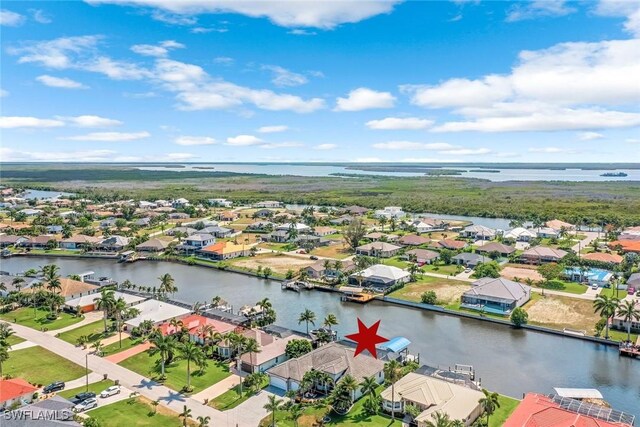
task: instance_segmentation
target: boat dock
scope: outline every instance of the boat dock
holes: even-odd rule
[[[296,292],[300,292],[300,288],[295,282],[291,281],[284,281],[286,282],[282,282],[281,287],[282,290],[290,290]]]
[[[374,299],[378,295],[371,293],[365,292],[363,288],[347,286],[343,286],[339,289],[342,294],[341,301],[345,301],[361,303],[366,303]]]
[[[635,346],[630,342],[621,342],[619,348],[620,355],[632,357],[636,357],[640,356],[640,335],[637,340]]]

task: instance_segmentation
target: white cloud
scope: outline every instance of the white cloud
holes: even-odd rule
[[[159,10],[154,10],[151,14],[152,19],[172,25],[185,26],[189,26],[197,24],[197,19],[195,17],[189,16],[183,14],[175,13],[169,13]],[[94,3],[91,0],[90,3]]]
[[[582,132],[577,135],[577,136],[580,141],[588,141],[593,140],[600,139],[604,138],[604,135],[600,133],[594,132]]]
[[[43,10],[37,9],[29,9],[29,11],[32,15],[33,19],[37,22],[41,24],[48,24],[52,22],[52,20],[50,16],[46,14]]]
[[[108,3],[124,5],[155,7],[172,14],[178,14],[182,16],[209,13],[236,13],[256,18],[266,17],[271,20],[274,24],[285,27],[311,27],[325,29],[331,29],[341,24],[358,22],[373,16],[391,12],[399,0],[349,1],[337,1],[315,2],[302,1],[284,2],[253,2],[218,0],[185,0],[181,1],[167,0],[88,0],[90,4]]]
[[[629,0],[625,1],[617,0],[599,0],[594,11],[597,15],[604,16],[623,17],[627,18],[624,24],[625,30],[636,37],[640,37],[640,2],[636,0]]]
[[[231,137],[227,138],[227,145],[236,146],[246,146],[261,145],[264,141],[254,136],[250,135],[239,135],[235,137]]]
[[[36,80],[43,84],[47,86],[59,88],[72,89],[87,89],[88,87],[81,83],[73,80],[69,78],[63,78],[47,75],[41,75],[37,77],[36,76]]]
[[[337,144],[327,143],[324,144],[320,144],[313,147],[316,150],[332,150],[338,147],[339,146]]]
[[[384,108],[393,108],[396,99],[390,92],[380,92],[367,88],[361,87],[350,92],[346,98],[341,97],[337,98],[337,104],[334,111],[357,111],[369,109]]]
[[[45,119],[23,116],[2,116],[0,119],[0,128],[6,129],[21,128],[43,128],[60,127],[64,126],[64,122],[60,120]]]
[[[502,158],[509,158],[520,157],[521,155],[520,153],[514,152],[498,152],[500,153],[495,153],[494,156]]]
[[[282,132],[288,130],[288,126],[284,125],[274,125],[270,126],[266,126],[260,127],[257,131],[261,133],[273,133]]]
[[[186,46],[173,40],[167,40],[162,42],[158,45],[142,44],[133,45],[130,49],[134,52],[144,56],[163,57],[167,56],[170,50],[181,48],[183,48]]]
[[[109,142],[114,142],[133,141],[147,138],[151,136],[150,132],[143,131],[141,132],[95,132],[83,135],[79,135],[67,137],[60,137],[59,140],[84,141]]]
[[[175,139],[175,144],[186,146],[209,145],[215,144],[216,142],[214,138],[203,136],[181,136]]]
[[[234,58],[221,56],[222,57],[217,57],[213,59],[214,63],[222,65],[227,66],[233,65],[235,61]]]
[[[547,17],[555,17],[564,16],[576,12],[576,9],[567,5],[568,1],[566,0],[534,0],[527,2],[521,2],[512,6],[507,13],[506,22],[512,22]]]
[[[366,123],[366,126],[371,129],[380,130],[415,130],[428,128],[430,126],[435,122],[431,120],[412,117],[402,118],[392,117],[388,117],[380,120],[372,120]]]
[[[0,12],[0,25],[5,26],[10,26],[14,27],[22,25],[26,19],[23,15],[3,8]]]
[[[91,162],[112,161],[115,151],[107,150],[87,150],[66,152],[62,151],[40,152],[22,151],[1,147],[0,152],[3,161],[39,161],[56,162],[60,161],[83,162]]]
[[[460,78],[455,78],[448,80],[441,84],[433,86],[423,85],[404,85],[400,87],[402,91],[411,95],[411,102],[417,106],[432,108],[463,107],[482,106],[505,99],[511,96],[512,90],[508,80],[503,76],[489,75],[479,80],[472,80]]]
[[[279,87],[290,86],[299,86],[307,83],[308,79],[304,75],[296,73],[279,66],[273,65],[265,65],[261,68],[265,70],[271,71],[273,76],[272,81],[273,84]]]
[[[119,61],[106,57],[99,57],[91,63],[81,66],[81,68],[103,74],[112,79],[117,80],[138,80],[152,76],[151,72],[135,64],[124,61]]]
[[[371,146],[376,149],[393,150],[434,150],[438,151],[445,150],[451,150],[459,148],[459,147],[452,145],[448,143],[423,143],[408,141],[391,141],[387,142],[381,143],[376,143]]]
[[[106,118],[94,115],[83,115],[79,116],[71,117],[56,116],[55,119],[62,120],[72,125],[80,127],[93,128],[108,127],[121,125],[123,123],[118,120]]]
[[[383,160],[377,157],[365,157],[361,158],[357,158],[353,160],[353,162],[358,163],[374,163],[383,162],[386,160]]]
[[[297,28],[289,31],[288,34],[304,36],[310,36],[317,35],[317,32],[307,30],[298,28]]]

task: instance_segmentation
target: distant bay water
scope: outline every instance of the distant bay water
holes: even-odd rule
[[[142,170],[195,171],[209,172],[213,171],[273,175],[287,175],[324,177],[338,174],[351,175],[410,176],[424,176],[425,172],[410,168],[406,171],[359,170],[357,164],[347,166],[341,165],[313,164],[277,163],[209,163],[205,164],[174,164],[146,166],[137,166]],[[601,181],[640,181],[640,169],[587,169],[577,168],[555,169],[533,168],[502,168],[493,166],[483,171],[479,167],[444,166],[432,169],[452,170],[460,171],[460,175],[446,175],[455,177],[484,179],[495,182],[514,181]],[[601,176],[612,173],[623,173],[627,176]]]

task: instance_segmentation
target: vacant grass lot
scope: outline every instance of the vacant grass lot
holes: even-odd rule
[[[196,393],[214,384],[231,375],[228,365],[209,360],[208,365],[204,373],[200,373],[194,363],[191,363],[191,385],[193,389],[192,393]],[[119,365],[152,379],[157,380],[161,373],[160,364],[155,364],[159,360],[159,356],[150,357],[146,351],[126,359]],[[178,360],[173,362],[165,367],[167,379],[164,382],[165,385],[177,391],[182,390],[186,385],[187,378],[186,375],[187,362],[183,360]]]
[[[578,330],[584,330],[593,335],[595,325],[599,319],[599,315],[594,313],[593,302],[589,300],[585,300],[568,297],[552,295],[547,294],[525,308],[529,315],[529,323],[559,329],[568,328]]]
[[[34,312],[33,308],[26,307],[22,307],[15,310],[5,313],[0,314],[0,319],[11,322],[17,323],[24,326],[39,330],[45,328],[49,330],[54,330],[63,328],[72,325],[81,321],[84,317],[77,317],[65,312],[60,312],[57,319],[48,321],[47,316],[49,312],[48,310],[37,308],[34,318]]]
[[[77,341],[80,336],[87,336],[89,339],[89,341],[95,341],[99,339],[103,339],[109,336],[114,334],[110,333],[106,335],[104,333],[104,322],[100,320],[85,325],[59,334],[57,337],[67,342],[75,345]],[[108,320],[107,325],[109,326],[111,322]]]
[[[344,259],[354,254],[349,251],[346,247],[341,244],[330,244],[332,245],[317,248],[313,249],[310,253],[317,256],[326,257],[336,259]]]
[[[421,295],[427,291],[434,291],[438,297],[438,302],[444,305],[448,305],[459,301],[461,295],[470,288],[470,284],[466,282],[450,279],[438,278],[430,276],[423,276],[416,282],[406,284],[403,288],[393,292],[389,296],[395,298],[417,302],[421,302]]]
[[[37,384],[46,385],[54,381],[67,381],[79,378],[86,373],[84,368],[57,355],[41,347],[37,346],[20,350],[16,350],[9,353],[10,357],[8,361],[3,363],[3,373],[16,377],[23,378],[33,384]]]
[[[176,427],[182,425],[182,421],[176,414],[161,406],[157,406],[157,413],[155,413],[153,408],[144,398],[126,399],[125,400],[86,412],[91,417],[99,421],[102,427],[119,427],[123,426],[150,427]],[[193,422],[188,425],[195,425]]]

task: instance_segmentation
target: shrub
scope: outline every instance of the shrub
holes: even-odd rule
[[[523,325],[528,323],[528,314],[525,310],[520,307],[516,307],[511,314],[510,319],[513,325],[517,327],[519,327]]]
[[[555,290],[561,290],[565,289],[565,285],[562,281],[555,279],[556,280],[551,280],[545,283],[545,288]]]
[[[437,302],[437,296],[435,292],[433,291],[425,291],[421,296],[421,302],[425,304],[435,305]]]

